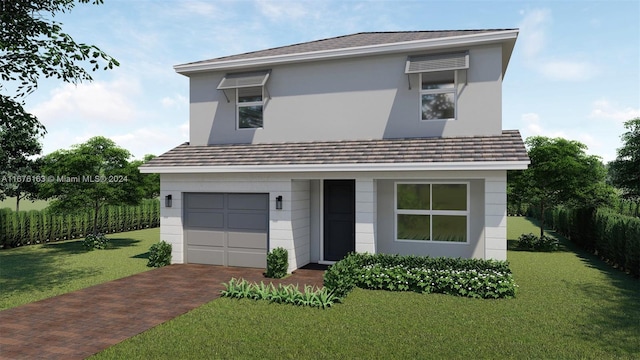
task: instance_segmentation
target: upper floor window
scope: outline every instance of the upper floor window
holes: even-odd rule
[[[263,91],[262,87],[249,87],[247,88],[236,88],[237,102],[236,100],[237,108],[237,127],[240,129],[255,128],[263,128]]]
[[[456,88],[455,75],[454,71],[446,71],[444,72],[420,73],[421,90],[420,88],[421,107],[421,120],[456,119]]]
[[[419,74],[420,90],[420,111],[422,120],[441,120],[456,119],[458,88],[457,79],[458,71],[469,69],[469,56],[468,52],[457,52],[455,53],[447,53],[409,56],[406,61],[405,72],[409,77],[412,74]]]
[[[254,129],[263,127],[263,113],[265,102],[265,91],[268,95],[266,84],[270,74],[269,70],[251,72],[226,74],[218,85],[217,89],[222,90],[228,102],[232,100],[234,95],[226,93],[231,90],[235,91],[236,113],[236,129]]]

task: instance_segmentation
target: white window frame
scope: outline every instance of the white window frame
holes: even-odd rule
[[[428,244],[456,244],[467,245],[470,241],[469,237],[470,231],[470,181],[399,181],[394,183],[394,241],[399,242],[404,242]],[[466,216],[466,242],[444,241],[436,241],[432,240],[433,234],[433,220],[430,221],[430,240],[398,239],[398,214],[417,215],[427,215],[431,217],[434,215]],[[432,184],[461,185],[466,185],[466,210],[432,210],[433,194]],[[430,210],[398,209],[398,184],[422,185],[426,184],[430,185],[430,190],[429,194]]]
[[[424,75],[436,74],[440,72],[423,72],[419,73],[419,85],[418,114],[420,122],[445,121],[449,121],[456,120],[458,116],[457,104],[458,102],[458,70],[450,70],[441,72],[453,72],[454,78],[453,88],[449,89],[432,89],[422,90],[422,80]],[[454,102],[454,118],[432,119],[422,119],[422,95],[435,94],[449,94],[453,94]]]
[[[262,86],[254,86],[257,88],[259,87],[261,92],[261,101],[247,102],[239,102],[240,98],[239,93],[241,89],[253,88],[252,87],[236,88],[235,95],[236,93],[236,130],[251,130],[260,129],[264,128],[264,109],[265,103],[264,98],[265,100],[264,87]],[[250,127],[244,128],[240,127],[240,107],[250,107],[252,106],[262,106],[262,126],[258,127]]]

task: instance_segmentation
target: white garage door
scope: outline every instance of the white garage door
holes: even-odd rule
[[[186,262],[193,263],[247,267],[265,268],[268,242],[269,206],[268,194],[226,193],[186,193],[184,199],[185,218],[184,227],[186,250]]]

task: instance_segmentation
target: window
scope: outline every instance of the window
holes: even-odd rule
[[[409,75],[414,74],[419,74],[420,88],[420,111],[422,120],[447,120],[456,118],[457,96],[457,85],[459,72],[466,72],[469,67],[469,51],[463,51],[461,52],[414,55],[407,57],[405,68],[405,74]],[[411,80],[409,77],[409,88],[412,89]]]
[[[216,89],[222,90],[229,103],[233,98],[231,91],[235,91],[237,129],[254,129],[263,127],[263,113],[265,94],[269,94],[266,87],[266,83],[270,75],[270,70],[257,71],[242,73],[231,73],[224,76]],[[227,91],[231,92],[228,95]]]
[[[395,219],[396,239],[414,241],[432,241],[466,243],[468,236],[469,200],[467,183],[396,183]]]
[[[421,89],[420,87],[421,107],[421,120],[431,120],[456,119],[456,90],[455,71],[441,71],[443,72],[420,73]]]
[[[237,113],[238,129],[263,128],[263,98],[262,87],[245,87],[245,88],[236,88],[237,100]]]

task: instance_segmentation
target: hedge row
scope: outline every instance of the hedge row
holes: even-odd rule
[[[429,257],[376,254],[351,253],[333,265],[324,273],[324,286],[339,299],[343,299],[353,288],[378,289],[393,291],[412,291],[420,293],[439,293],[476,298],[507,298],[514,297],[517,288],[507,261],[473,259],[451,258],[440,257],[436,258]]]
[[[575,243],[597,254],[621,269],[629,272],[635,276],[640,278],[640,218],[620,214],[611,209],[606,208],[592,209],[573,209],[558,207],[545,212],[545,221],[549,226]]]
[[[82,238],[93,231],[93,210],[81,214],[69,215],[55,214],[46,209],[42,210],[22,211],[16,212],[6,208],[0,210],[0,248],[14,247],[33,244]],[[159,200],[155,199],[145,200],[138,206],[104,206],[98,213],[98,233],[115,233],[140,229],[158,227],[160,223],[159,211],[160,207]]]

